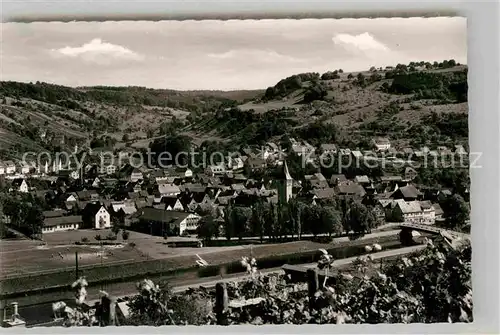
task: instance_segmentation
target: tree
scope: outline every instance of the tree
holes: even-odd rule
[[[320,221],[321,223],[321,227],[322,233],[327,233],[330,235],[332,234],[336,235],[342,233],[342,225],[340,213],[332,206],[326,206],[322,208]]]
[[[127,133],[123,135],[122,140],[124,142],[130,141],[128,140],[130,139],[128,134]]]
[[[346,225],[347,231],[351,230],[356,233],[363,233],[368,232],[374,227],[375,223],[375,218],[372,212],[368,210],[368,208],[358,201],[354,201],[349,207],[346,214]]]
[[[210,214],[204,216],[200,221],[197,229],[197,233],[199,238],[203,238],[205,241],[209,241],[214,237],[218,237],[219,233],[219,226],[212,215]]]
[[[304,227],[303,231],[311,233],[315,236],[320,233],[322,232],[320,225],[322,212],[322,208],[320,206],[316,205],[311,205],[306,208],[304,219]]]
[[[469,217],[469,208],[463,197],[458,194],[455,194],[450,197],[446,198],[441,205],[444,212],[445,220],[445,224],[447,228],[452,229],[462,229],[465,225]]]
[[[241,240],[249,231],[249,226],[251,215],[251,208],[237,206],[232,208],[230,215],[230,219],[239,239]]]
[[[306,210],[306,205],[302,202],[299,201],[294,198],[290,200],[288,205],[289,215],[291,221],[292,231],[293,231],[292,235],[296,233],[299,239],[301,238],[302,232],[303,227],[302,229],[304,211]]]
[[[252,208],[251,226],[252,234],[259,236],[261,240],[261,242],[263,241],[266,216],[268,209],[263,201],[258,201]]]
[[[352,73],[349,73],[347,77],[349,79],[353,79],[354,77]]]
[[[234,223],[232,219],[231,214],[233,209],[233,205],[228,205],[224,210],[224,232],[227,239],[228,240],[230,240],[234,235],[235,228],[234,227]]]

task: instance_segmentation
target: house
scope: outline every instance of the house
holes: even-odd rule
[[[83,225],[82,216],[56,216],[54,217],[49,217],[45,218],[43,222],[42,233],[49,233],[61,231],[76,230]]]
[[[17,178],[13,180],[12,184],[11,191],[15,191],[23,193],[28,193],[29,189],[28,185],[25,179],[19,178]]]
[[[422,196],[422,194],[415,186],[411,185],[406,185],[408,186],[399,187],[395,190],[391,196],[391,198],[396,199],[403,199],[406,201],[414,201],[420,199]]]
[[[408,157],[412,156],[414,153],[413,149],[411,148],[404,148],[402,151],[403,156]]]
[[[438,203],[435,203],[431,206],[433,206],[435,214],[435,220],[442,220],[443,218],[444,212],[441,207]]]
[[[157,196],[159,193],[160,197],[176,196],[180,194],[181,192],[180,187],[174,184],[163,183],[159,183],[158,185]]]
[[[176,170],[176,174],[181,177],[184,178],[192,178],[193,176],[193,171],[191,169],[187,168],[177,168]]]
[[[315,189],[310,192],[313,196],[313,200],[321,200],[330,199],[334,198],[335,194],[335,189],[331,188],[324,188],[322,189]]]
[[[246,168],[247,172],[251,172],[253,171],[262,169],[266,167],[267,163],[267,162],[264,158],[259,155],[249,155],[247,159],[244,163],[244,167]]]
[[[380,138],[377,138],[373,139],[373,144],[374,148],[378,151],[388,151],[391,146],[390,141],[386,138],[378,137]]]
[[[419,201],[422,212],[422,217],[420,223],[427,224],[434,224],[435,222],[435,208],[430,201]]]
[[[88,203],[82,212],[83,219],[85,226],[89,227],[93,229],[103,229],[110,228],[111,226],[110,214],[103,205],[98,202]]]
[[[408,167],[405,168],[404,175],[404,179],[407,181],[411,181],[416,178],[418,174],[416,170],[413,168],[408,166]]]
[[[397,199],[392,204],[392,209],[391,218],[395,220],[400,222],[422,224],[433,224],[435,220],[435,211],[433,206],[428,202],[410,201],[408,202],[402,199]]]
[[[347,182],[347,179],[345,175],[343,174],[335,174],[331,176],[330,181],[330,185],[333,186],[337,186],[338,184]]]
[[[335,189],[335,193],[340,196],[353,197],[357,197],[361,198],[367,193],[364,189],[360,184],[352,182],[345,182],[347,183],[342,183],[336,186]]]
[[[460,155],[467,155],[467,151],[465,149],[462,145],[455,145],[455,154]]]
[[[311,187],[314,188],[318,189],[325,188],[329,188],[329,186],[328,182],[324,176],[320,173],[315,173],[315,174],[311,176],[311,177],[308,181]]]
[[[355,160],[355,161],[359,161],[364,157],[362,153],[360,153],[362,152],[358,150],[354,150],[350,152],[352,153],[351,154]]]
[[[239,170],[244,168],[244,163],[241,157],[228,157],[228,168],[230,168],[233,170]]]
[[[179,198],[175,197],[164,197],[161,199],[161,203],[165,204],[165,209],[168,210],[178,211],[182,211],[185,209],[184,208]]]
[[[139,222],[135,224],[131,227],[132,229],[159,236],[169,235],[181,235],[186,231],[196,231],[201,216],[197,214],[177,211],[171,211],[152,208],[143,208],[139,217]]]
[[[338,150],[337,151],[337,146],[334,144],[321,144],[320,146],[320,150],[322,154],[322,156],[325,155],[336,155]]]
[[[6,174],[6,168],[5,164],[1,161],[0,162],[0,175],[2,175]]]
[[[30,173],[30,166],[27,162],[21,161],[22,162],[18,162],[17,167],[17,172],[24,175]]]
[[[209,166],[205,169],[205,173],[210,176],[219,175],[224,174],[226,171],[224,164],[219,164],[215,165],[211,165]]]
[[[14,174],[16,171],[16,166],[14,162],[12,161],[6,161],[4,162],[5,170],[5,174],[9,175],[10,174]]]
[[[343,148],[339,149],[339,152],[341,156],[350,156],[351,154],[351,150],[348,148]]]
[[[370,180],[367,175],[363,175],[359,176],[356,176],[354,180],[356,183],[361,184],[370,184]]]
[[[131,171],[129,178],[130,181],[133,182],[138,182],[139,180],[143,180],[143,175],[141,171],[139,169],[135,168]]]

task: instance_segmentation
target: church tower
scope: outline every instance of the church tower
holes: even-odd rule
[[[283,162],[282,168],[278,177],[278,192],[279,202],[282,203],[288,203],[289,199],[292,197],[293,181],[293,180],[289,172],[288,167],[286,161]]]

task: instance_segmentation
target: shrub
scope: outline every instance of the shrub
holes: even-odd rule
[[[111,233],[107,235],[106,238],[108,240],[113,241],[111,240],[115,240],[117,239],[117,235],[113,233]]]
[[[122,233],[122,239],[124,240],[128,240],[129,236],[129,232],[124,230]]]
[[[82,243],[88,243],[89,241],[90,240],[86,237],[82,237],[81,240]]]
[[[95,237],[96,242],[97,241],[101,241],[102,239],[101,235],[99,234],[98,233]]]

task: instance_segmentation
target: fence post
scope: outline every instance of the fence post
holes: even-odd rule
[[[103,296],[101,299],[101,312],[102,310],[101,319],[101,326],[115,325],[116,315],[116,299],[113,298],[109,296]]]
[[[229,301],[228,297],[226,284],[222,282],[216,283],[215,311],[218,325],[227,325],[228,322],[227,317],[228,307]]]
[[[318,274],[316,270],[317,269],[312,268],[307,270],[307,281],[308,287],[309,307],[311,310],[314,306],[314,301],[316,291],[317,292],[319,285]]]

